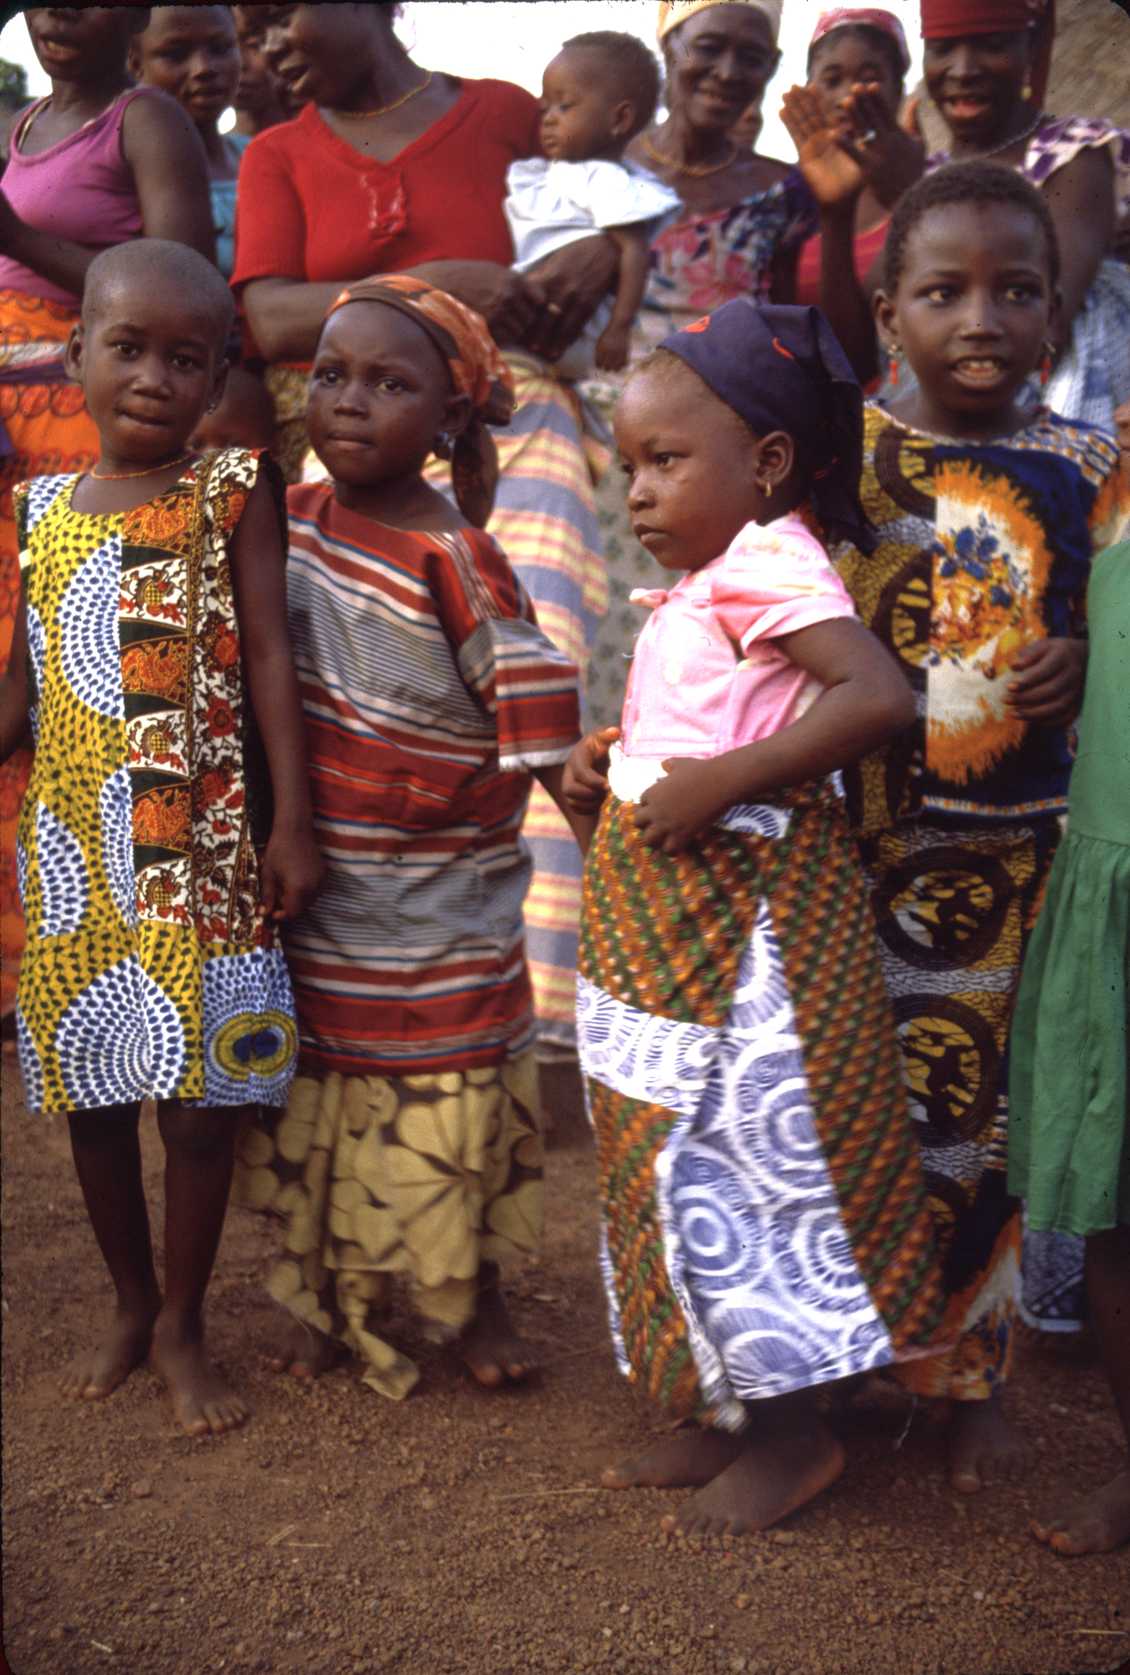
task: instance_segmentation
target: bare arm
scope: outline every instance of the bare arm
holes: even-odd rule
[[[645,228],[638,226],[623,226],[606,229],[606,233],[615,243],[619,252],[618,283],[611,317],[596,344],[595,359],[597,367],[607,370],[618,370],[628,364],[631,329],[642,302],[647,281],[649,262],[649,244]]]
[[[131,100],[122,119],[123,152],[132,171],[138,197],[144,236],[166,238],[191,245],[214,261],[214,232],[208,192],[207,164],[201,138],[185,112],[170,98],[149,95]],[[12,210],[6,199],[0,200],[0,246],[6,254],[61,288],[81,296],[87,269],[98,250],[27,225]]]
[[[867,629],[855,620],[841,617],[783,636],[776,643],[800,666],[817,679],[825,689],[803,717],[770,738],[729,751],[712,760],[676,759],[663,763],[668,776],[649,789],[638,804],[635,819],[649,845],[675,854],[735,803],[754,802],[778,789],[818,779],[857,760],[908,726],[916,714],[913,693],[894,660]]]
[[[595,815],[579,809],[567,798],[564,786],[567,762],[534,769],[535,777],[551,797],[567,821],[583,854],[587,854],[596,822]]]
[[[27,674],[26,602],[21,585],[21,594],[16,618],[7,671],[0,680],[0,763],[6,762],[13,752],[29,741],[29,696]]]
[[[287,627],[284,545],[277,512],[268,484],[260,478],[251,494],[231,544],[231,572],[247,688],[267,757],[274,800],[274,819],[262,866],[263,909],[274,920],[294,917],[316,896],[323,864],[313,834],[303,716]]]
[[[1081,152],[1048,179],[1042,188],[1057,231],[1061,260],[1060,286],[1062,299],[1053,334],[1060,348],[1069,340],[1074,319],[1085,298],[1101,262],[1111,246],[1114,229],[1114,200],[1110,150],[1089,149]]]

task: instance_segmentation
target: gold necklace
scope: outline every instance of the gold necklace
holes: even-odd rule
[[[400,108],[412,99],[426,90],[434,78],[434,72],[428,71],[420,83],[392,103],[368,111],[339,111],[335,114],[354,119],[372,118],[388,114]]]
[[[730,166],[739,156],[738,148],[731,143],[729,153],[721,162],[711,165],[694,165],[683,163],[659,150],[646,134],[642,140],[643,147],[654,160],[670,168],[673,172],[680,173],[696,178],[704,178],[719,172]]]
[[[195,456],[191,453],[186,453],[178,458],[155,466],[137,471],[121,473],[103,473],[92,467],[88,473],[91,477],[101,481],[117,481],[133,479],[155,474],[183,465]]]

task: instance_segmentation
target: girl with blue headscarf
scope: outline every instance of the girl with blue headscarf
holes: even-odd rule
[[[911,721],[914,700],[892,661],[859,622],[824,548],[826,537],[869,543],[857,493],[863,444],[861,394],[844,356],[819,311],[736,300],[674,334],[629,379],[614,421],[635,536],[678,581],[636,597],[651,613],[636,646],[621,726],[590,735],[573,753],[565,785],[577,811],[601,810],[586,868],[578,994],[578,1044],[599,1154],[603,1265],[616,1351],[624,1372],[673,1415],[696,1423],[603,1479],[610,1486],[695,1484],[700,1490],[670,1523],[681,1530],[720,1533],[765,1528],[815,1496],[841,1472],[844,1454],[814,1407],[819,1386],[926,1352],[942,1308],[932,1225],[902,1090],[898,1050],[863,880],[836,784],[837,770]]]

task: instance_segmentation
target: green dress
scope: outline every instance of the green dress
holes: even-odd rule
[[[1046,900],[1026,958],[1013,1027],[1009,1143],[1009,1189],[1027,1200],[1029,1226],[1086,1235],[1130,1223],[1130,827],[1130,541],[1106,550],[1095,559],[1087,597],[1092,639],[1084,705],[1079,723],[1079,749],[1070,787],[1068,831],[1050,874]]]

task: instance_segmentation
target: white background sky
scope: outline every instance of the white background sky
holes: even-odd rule
[[[507,79],[540,93],[541,72],[566,38],[591,28],[610,28],[633,32],[653,46],[658,6],[651,0],[431,0],[408,0],[398,29],[420,65],[472,77]],[[828,0],[785,0],[781,34],[782,63],[763,100],[765,120],[759,150],[791,161],[794,149],[777,116],[782,92],[793,83],[803,81],[807,43],[813,27]],[[0,31],[0,57],[26,66],[33,97],[50,90],[31,49],[23,20],[17,17]],[[885,7],[901,17],[914,60],[910,84],[920,72],[921,53],[918,38],[918,0],[883,0]]]

